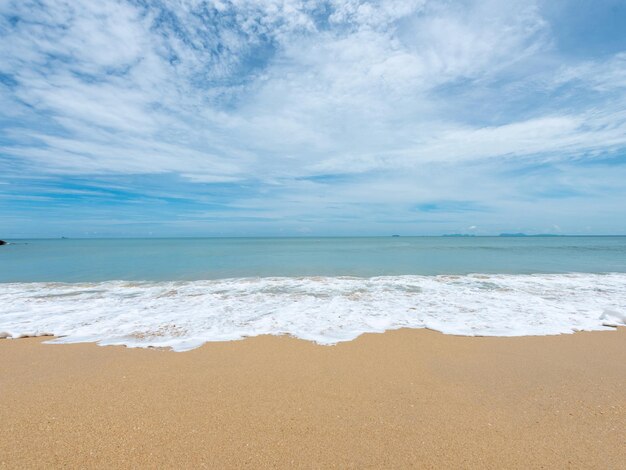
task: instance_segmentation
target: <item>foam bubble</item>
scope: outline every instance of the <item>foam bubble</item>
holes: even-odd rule
[[[626,274],[559,274],[547,275],[401,276],[366,278],[334,277],[280,278],[252,278],[175,282],[135,282],[115,281],[95,283],[16,283],[0,284],[0,336],[12,338],[53,334],[58,337],[54,342],[95,342],[140,347],[169,347],[178,351],[192,349],[206,342],[232,340],[264,334],[286,334],[323,344],[332,344],[353,339],[365,332],[377,332],[404,327],[433,329],[444,333],[460,335],[511,336],[559,334],[582,330],[600,330],[626,323]]]

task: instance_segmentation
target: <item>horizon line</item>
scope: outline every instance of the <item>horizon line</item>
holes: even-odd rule
[[[252,235],[218,236],[213,235],[199,236],[105,236],[81,237],[67,237],[63,236],[55,237],[7,237],[0,240],[8,241],[13,240],[113,240],[118,239],[122,240],[139,239],[244,239],[287,239],[298,238],[307,239],[330,238],[561,238],[604,237],[626,237],[626,234],[520,234],[502,233],[487,235],[459,234],[425,235],[398,235],[394,234],[390,235],[270,235],[258,236]]]

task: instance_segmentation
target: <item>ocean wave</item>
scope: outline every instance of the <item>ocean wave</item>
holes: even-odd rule
[[[626,324],[626,274],[580,274],[529,275],[393,276],[366,278],[341,277],[247,278],[200,281],[148,282],[113,281],[94,283],[0,283],[0,337],[17,338],[27,336],[55,335],[54,343],[97,342],[103,345],[125,345],[131,347],[168,347],[181,352],[211,341],[235,340],[264,334],[289,335],[323,344],[352,340],[363,333],[402,328],[427,328],[449,334],[475,336],[512,336],[560,334],[583,330],[599,330]]]

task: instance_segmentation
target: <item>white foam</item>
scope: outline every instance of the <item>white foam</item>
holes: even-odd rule
[[[550,275],[401,276],[368,278],[326,277],[291,278],[256,278],[179,282],[111,282],[68,284],[56,283],[18,283],[0,284],[0,336],[12,338],[49,334],[60,337],[53,342],[95,342],[140,347],[169,347],[178,351],[193,349],[208,341],[234,340],[264,334],[286,334],[323,344],[349,341],[366,332],[377,332],[404,327],[433,329],[445,333],[461,335],[513,336],[569,333],[580,330],[600,330],[626,323],[626,274],[562,274]]]

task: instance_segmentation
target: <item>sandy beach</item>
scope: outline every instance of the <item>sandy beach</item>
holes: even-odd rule
[[[361,336],[355,341],[327,347],[288,337],[259,337],[233,342],[211,343],[190,352],[178,353],[166,350],[101,347],[94,344],[64,345],[41,344],[49,337],[0,341],[0,466],[5,468],[96,467],[323,468],[623,468],[626,456],[626,328],[614,331],[586,332],[563,336],[502,338],[448,336],[426,330],[400,330]]]

